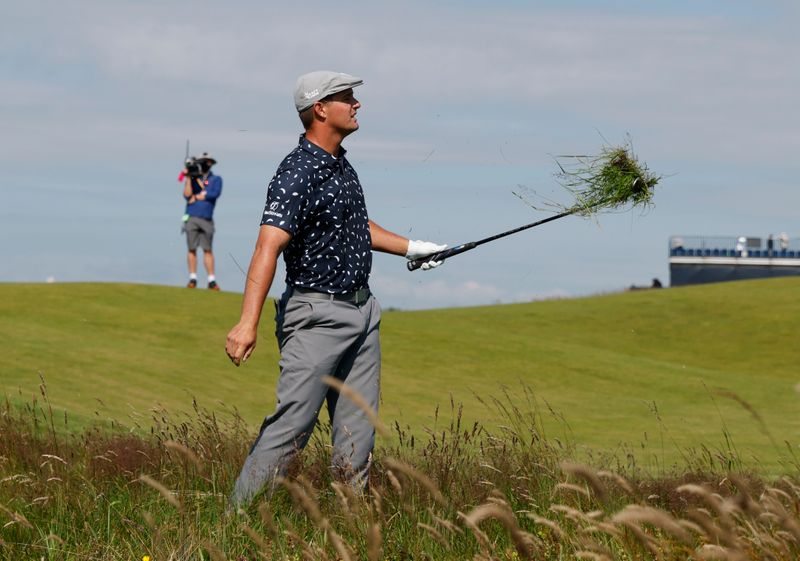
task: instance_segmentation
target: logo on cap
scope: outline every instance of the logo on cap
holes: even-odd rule
[[[312,91],[308,91],[304,92],[304,95],[305,99],[310,99],[318,95],[319,93],[319,89],[316,89]]]

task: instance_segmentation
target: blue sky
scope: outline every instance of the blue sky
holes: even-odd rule
[[[24,2],[6,8],[0,31],[0,162],[5,173],[0,210],[0,281],[123,281],[176,285],[185,283],[185,243],[179,232],[183,206],[177,177],[187,138],[195,152],[214,152],[225,187],[217,209],[217,275],[224,290],[240,291],[255,239],[268,181],[280,160],[294,147],[301,128],[292,107],[291,90],[297,75],[315,69],[332,69],[362,76],[360,130],[345,142],[361,178],[372,219],[401,234],[455,246],[546,217],[512,194],[537,192],[569,201],[554,179],[553,154],[596,153],[605,141],[620,143],[630,134],[638,157],[664,177],[651,212],[604,215],[594,222],[570,217],[491,244],[451,260],[435,271],[408,273],[401,258],[377,255],[371,285],[385,307],[418,308],[470,305],[606,292],[669,277],[666,251],[669,235],[765,236],[783,231],[798,239],[800,115],[798,107],[800,41],[794,28],[800,10],[790,1],[707,1],[691,2],[506,2],[302,3],[275,7],[263,2]],[[271,293],[280,292],[282,270]]]

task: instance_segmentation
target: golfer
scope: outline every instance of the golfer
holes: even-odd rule
[[[360,182],[341,145],[344,138],[358,129],[357,112],[361,106],[352,89],[364,83],[361,79],[344,73],[318,71],[301,76],[295,84],[294,102],[305,131],[295,149],[283,160],[269,185],[258,238],[248,271],[240,320],[227,335],[226,353],[237,367],[247,359],[256,347],[258,322],[275,273],[278,256],[283,253],[286,269],[286,289],[276,306],[276,334],[281,355],[276,411],[265,419],[236,482],[232,497],[233,504],[246,504],[266,485],[270,491],[277,475],[283,474],[291,457],[306,446],[324,402],[327,406],[332,428],[332,472],[337,479],[348,481],[358,490],[366,487],[375,431],[362,410],[321,381],[324,376],[334,376],[359,393],[374,410],[378,409],[380,373],[380,308],[368,286],[373,250],[417,259],[442,250],[445,246],[417,240],[412,241],[386,230],[369,219]],[[437,267],[441,262],[431,262],[425,268]]]

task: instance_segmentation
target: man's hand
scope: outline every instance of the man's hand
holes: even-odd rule
[[[431,242],[416,240],[409,240],[408,247],[405,257],[410,260],[413,260],[425,257],[439,252],[445,249],[447,246],[446,244],[442,245]],[[440,261],[431,261],[424,263],[420,269],[427,270],[440,266],[445,260]]]
[[[257,330],[263,306],[274,276],[278,257],[291,240],[291,235],[287,232],[276,227],[268,225],[262,225],[259,231],[259,235],[247,274],[242,305],[242,312],[239,321],[228,334],[226,342],[226,352],[233,363],[237,366],[246,361],[255,349],[257,338]]]
[[[247,360],[255,349],[257,341],[257,328],[239,323],[227,334],[226,352],[231,360],[237,367]]]

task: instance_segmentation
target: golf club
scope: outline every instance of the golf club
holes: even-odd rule
[[[428,256],[408,261],[407,266],[409,271],[413,271],[420,268],[425,263],[431,261],[438,261],[463,253],[481,245],[522,231],[537,226],[568,216],[584,209],[580,208],[574,208],[569,210],[536,222],[518,227],[477,241],[467,243],[432,254]]]
[[[601,156],[587,163],[580,162],[586,167],[575,170],[568,170],[559,164],[561,174],[566,178],[562,184],[578,195],[576,204],[560,213],[530,224],[525,225],[476,241],[467,243],[407,262],[409,272],[418,269],[427,262],[440,261],[465,252],[486,243],[574,214],[586,214],[590,211],[595,212],[599,209],[610,209],[619,208],[632,202],[632,207],[648,205],[652,197],[652,190],[660,178],[649,174],[645,168],[641,168],[626,149],[619,148],[612,150],[605,150]]]

